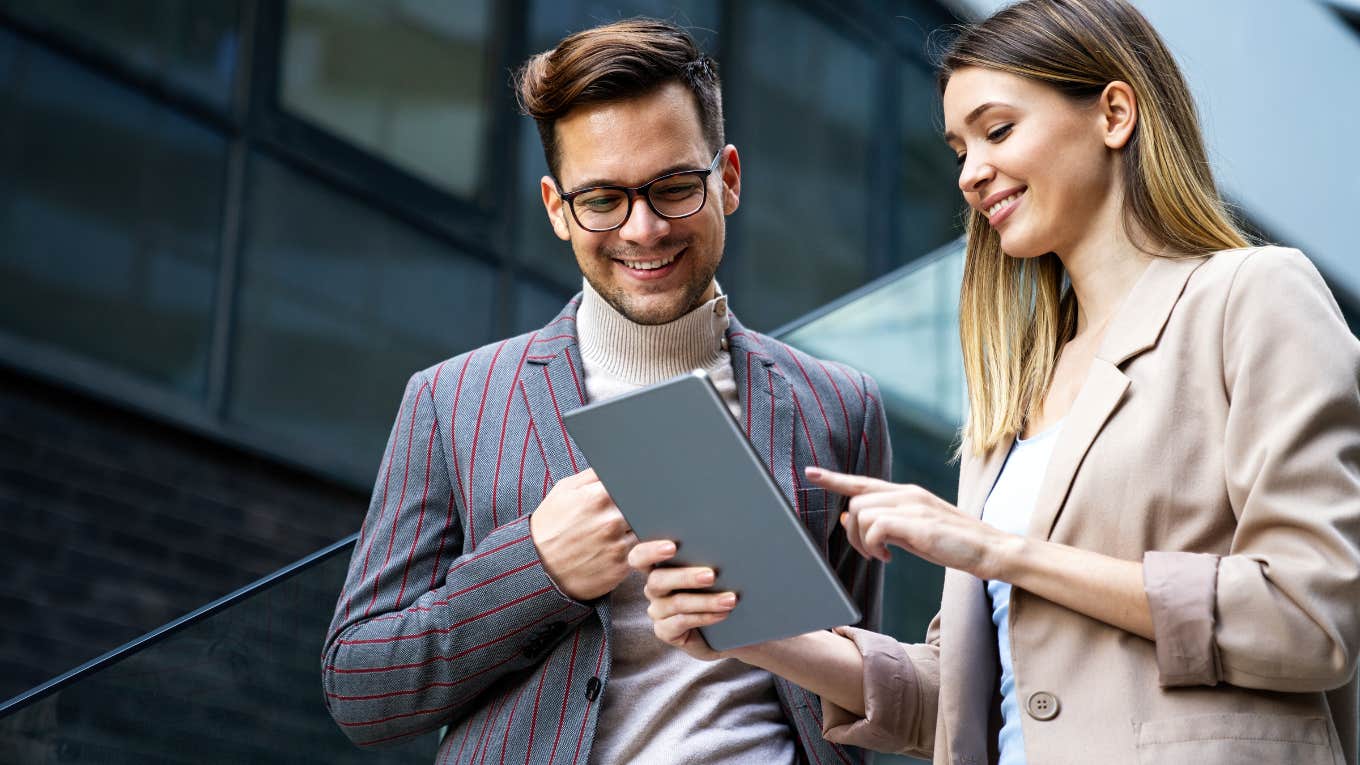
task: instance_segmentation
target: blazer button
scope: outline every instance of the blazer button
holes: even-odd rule
[[[598,698],[602,685],[601,680],[597,677],[591,677],[587,682],[585,695],[588,701],[592,702]]]
[[[1029,696],[1026,707],[1027,711],[1032,718],[1041,721],[1050,720],[1057,716],[1060,710],[1059,699],[1051,693],[1040,691],[1034,693]]]

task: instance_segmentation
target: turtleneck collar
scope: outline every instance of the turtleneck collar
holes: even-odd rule
[[[708,369],[728,359],[726,335],[730,320],[726,297],[716,283],[717,296],[670,323],[652,326],[637,324],[626,318],[610,305],[586,281],[576,323],[580,348],[583,359],[622,381],[638,385],[647,385],[669,379],[697,368]]]

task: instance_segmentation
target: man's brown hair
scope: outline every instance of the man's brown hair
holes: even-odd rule
[[[699,49],[692,37],[684,30],[667,22],[642,17],[587,29],[568,36],[553,49],[534,55],[515,73],[515,90],[522,112],[535,119],[551,174],[557,178],[560,162],[554,123],[577,106],[623,100],[645,95],[672,81],[683,85],[694,95],[703,134],[711,152],[716,153],[724,144],[721,91],[716,63]]]

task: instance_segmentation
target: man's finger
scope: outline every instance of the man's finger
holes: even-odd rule
[[[842,473],[821,468],[808,466],[805,470],[806,477],[814,484],[835,493],[853,497],[867,492],[885,490],[891,488],[892,484],[881,480],[864,476]]]
[[[655,540],[635,544],[627,555],[627,562],[630,567],[642,573],[647,573],[657,565],[673,557],[676,553],[676,545],[671,540]]]

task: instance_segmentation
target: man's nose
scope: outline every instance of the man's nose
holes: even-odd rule
[[[620,237],[626,241],[647,245],[651,245],[668,235],[670,230],[670,221],[656,214],[651,208],[644,196],[639,195],[633,200],[631,211],[626,222],[619,230]]]

